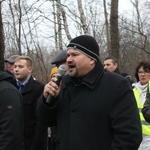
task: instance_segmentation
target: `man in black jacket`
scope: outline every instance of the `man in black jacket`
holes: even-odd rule
[[[42,94],[44,86],[42,83],[35,79],[32,75],[32,61],[30,57],[26,56],[20,56],[15,60],[14,69],[14,74],[17,80],[18,89],[22,95],[23,97],[23,101],[24,129],[24,150],[47,150],[47,127],[42,126],[38,121],[35,114],[36,113],[36,109],[37,101],[38,97]]]
[[[60,150],[60,142],[59,137],[58,130],[57,126],[52,126],[51,129],[51,138],[49,138],[48,143],[48,150]],[[65,64],[66,64],[67,55],[67,51],[65,50],[62,51],[55,56],[54,58],[51,62],[51,64],[56,65],[56,67],[52,69],[50,74],[50,78],[52,77],[52,73],[55,72],[55,73],[58,72],[58,69],[57,69],[60,65]]]
[[[104,63],[103,66],[104,64],[104,69],[110,71],[110,72],[114,72],[120,74],[121,74],[118,67],[117,59],[115,57],[111,56],[107,57],[104,59]]]
[[[94,38],[90,36],[86,35],[82,35],[72,39],[68,46],[67,57],[66,61],[68,68],[68,75],[63,76],[62,83],[58,87],[56,83],[57,78],[52,78],[50,82],[45,86],[43,94],[39,100],[40,100],[37,107],[37,114],[38,118],[43,124],[52,126],[57,123],[60,137],[60,150],[130,150],[137,150],[141,142],[142,138],[141,126],[137,107],[133,92],[129,85],[127,80],[123,77],[117,74],[112,73],[108,71],[104,71],[103,65],[101,63],[99,59],[99,48],[98,44]],[[53,100],[50,104],[46,103],[46,99],[49,94],[53,96]]]
[[[104,69],[109,71],[112,72],[119,74],[126,78],[133,89],[134,84],[133,86],[133,84],[134,82],[132,78],[129,74],[125,73],[121,73],[119,69],[119,66],[116,58],[112,56],[109,56],[104,59],[104,63],[103,66],[104,64]]]
[[[0,71],[0,149],[3,150],[23,150],[23,114],[22,101],[22,97],[20,93],[19,93],[17,89],[12,83],[16,83],[14,82],[14,78],[11,75],[6,72]]]

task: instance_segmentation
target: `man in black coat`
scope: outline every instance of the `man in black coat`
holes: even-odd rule
[[[42,94],[44,86],[42,83],[37,80],[31,75],[32,71],[32,61],[30,57],[26,56],[20,56],[15,60],[14,69],[14,74],[17,80],[17,82],[18,88],[21,93],[23,97],[23,104],[24,124],[24,150],[47,150],[47,127],[42,126],[37,120],[35,113],[36,113],[37,100],[40,95]]]
[[[119,69],[119,66],[116,58],[112,56],[109,56],[105,58],[104,61],[103,66],[104,64],[104,69],[109,71],[112,72],[116,73],[121,75],[127,79],[129,83],[132,88],[134,87],[134,82],[132,78],[129,74],[125,73],[121,73]]]
[[[18,91],[17,88],[11,83],[14,83],[14,79],[11,75],[6,72],[0,71],[0,149],[3,150],[23,150],[23,115],[22,100],[23,100],[21,95]]]
[[[51,136],[48,141],[48,150],[60,150],[60,143],[58,130],[57,126],[52,126],[51,129]],[[51,64],[55,65],[53,64],[55,64],[57,68],[59,68],[60,65],[65,64],[66,64],[67,55],[67,51],[65,50],[62,51],[55,56],[54,58],[51,62]],[[55,72],[57,73],[58,71],[59,70],[55,68],[54,67],[51,71],[50,75],[50,79],[52,77],[52,73]]]
[[[133,92],[127,80],[123,77],[117,74],[112,73],[108,71],[104,71],[103,65],[101,63],[99,59],[99,48],[98,44],[94,38],[90,36],[86,35],[82,35],[72,39],[68,46],[67,57],[66,61],[68,68],[68,75],[63,76],[62,82],[59,87],[56,83],[57,78],[52,78],[50,82],[45,86],[43,94],[40,98],[37,108],[37,117],[43,124],[52,126],[57,123],[60,137],[60,150],[130,150],[137,150],[141,142],[142,138],[142,134],[140,120],[136,103]],[[46,99],[49,94],[54,97],[52,103],[47,103]]]

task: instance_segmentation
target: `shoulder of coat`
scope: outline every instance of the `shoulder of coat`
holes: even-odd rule
[[[44,84],[38,80],[34,78],[32,79],[34,79],[33,82],[38,85],[43,86],[44,86]]]

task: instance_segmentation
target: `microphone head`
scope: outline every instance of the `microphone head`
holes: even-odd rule
[[[57,74],[58,76],[62,76],[66,73],[67,69],[68,68],[64,65],[60,65],[58,69],[58,73]]]

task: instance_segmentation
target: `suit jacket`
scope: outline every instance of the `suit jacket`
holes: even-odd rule
[[[47,127],[42,126],[37,120],[36,118],[35,111],[36,113],[36,108],[38,97],[42,94],[44,86],[42,83],[37,80],[36,80],[31,76],[28,82],[25,86],[21,92],[23,97],[23,106],[24,124],[24,150],[31,150],[31,146],[32,148],[32,150],[46,150],[47,146]]]

